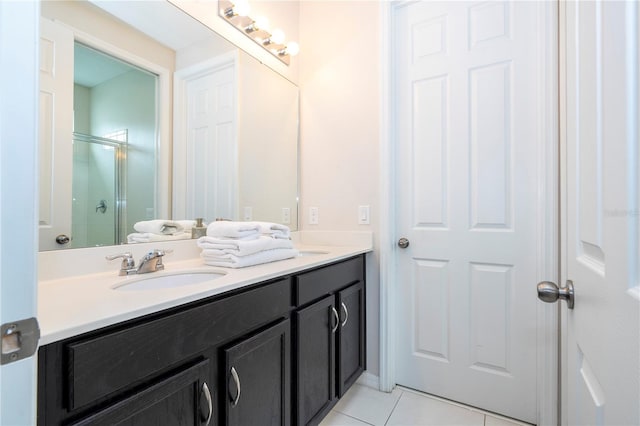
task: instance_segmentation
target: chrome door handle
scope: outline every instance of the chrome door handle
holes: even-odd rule
[[[336,309],[332,305],[331,309],[332,309],[333,318],[335,319],[335,324],[336,325],[332,326],[332,333],[335,333],[337,330],[340,323],[339,315]]]
[[[202,386],[202,392],[204,393],[206,401],[207,401],[208,409],[208,414],[207,418],[205,422],[205,426],[209,426],[212,416],[213,412],[212,399],[211,394],[207,385],[205,381]]]
[[[345,314],[345,318],[343,322],[342,321],[341,325],[343,328],[347,323],[349,316],[349,314],[346,306],[344,302],[343,303],[342,301],[341,306]]]
[[[407,248],[410,244],[409,240],[406,238],[403,237],[398,240],[398,246],[403,249]]]
[[[566,287],[559,288],[554,282],[545,281],[538,283],[537,288],[538,298],[542,301],[548,303],[554,303],[559,299],[566,300],[568,309],[574,309],[574,298],[575,300],[573,283],[571,280],[567,280]]]
[[[68,244],[71,240],[68,236],[64,234],[59,234],[55,239],[56,243],[62,245]]]
[[[240,397],[241,391],[241,389],[239,377],[235,368],[236,367],[232,367],[231,370],[231,374],[237,387],[237,394],[235,398],[232,402],[232,406],[237,406]]]

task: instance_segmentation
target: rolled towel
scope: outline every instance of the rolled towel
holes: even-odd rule
[[[134,230],[140,233],[150,233],[160,235],[171,235],[178,234],[184,232],[184,226],[177,221],[159,219],[155,220],[141,221],[134,224]]]
[[[136,243],[156,242],[177,240],[190,239],[191,237],[191,231],[172,235],[165,235],[150,233],[136,233],[128,234],[127,238],[127,242],[131,244]]]
[[[274,238],[266,236],[261,236],[257,239],[249,240],[218,239],[220,238],[205,236],[198,239],[197,244],[203,251],[203,255],[211,256],[229,254],[240,256],[245,256],[267,250],[280,249],[289,249],[294,248],[292,241],[288,239]]]
[[[236,256],[231,254],[227,254],[222,256],[205,256],[203,251],[201,256],[206,264],[212,266],[235,268],[240,268],[277,261],[297,257],[298,255],[298,250],[294,249],[274,249],[260,252],[245,256]]]
[[[195,225],[196,227],[196,221],[194,220],[175,220],[175,222],[176,222],[183,227],[183,232],[191,232],[191,230]]]
[[[260,225],[250,222],[220,221],[214,221],[207,226],[207,236],[222,239],[239,239],[248,240],[260,238]]]

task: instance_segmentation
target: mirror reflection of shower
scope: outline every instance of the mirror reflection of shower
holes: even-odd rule
[[[154,218],[155,206],[155,172],[157,129],[157,76],[147,71],[77,42],[74,47],[74,116],[72,204],[72,247],[85,247],[120,244],[126,243],[126,237],[135,222]]]

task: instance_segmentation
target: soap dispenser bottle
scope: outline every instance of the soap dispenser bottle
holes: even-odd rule
[[[196,239],[201,237],[206,236],[207,227],[203,225],[203,218],[196,218],[196,224],[192,229],[192,231],[191,235],[192,239]]]

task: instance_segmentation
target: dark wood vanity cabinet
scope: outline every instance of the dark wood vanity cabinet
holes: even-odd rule
[[[359,257],[330,267],[318,269],[295,277],[297,304],[305,306],[295,312],[296,366],[296,393],[297,397],[296,418],[298,425],[317,425],[365,369],[365,314],[364,263],[363,258]]]
[[[38,351],[38,425],[180,425],[281,425],[317,423],[364,369],[364,254],[356,257],[295,275],[255,285],[43,346]],[[334,284],[309,291],[307,273],[324,277],[328,272]],[[309,402],[305,413],[314,411],[313,416],[300,423],[300,408],[305,400]],[[322,354],[316,351],[321,339],[326,348]]]
[[[290,385],[291,366],[290,357],[290,321],[287,319],[224,350],[225,356],[225,380],[226,388],[224,394],[225,424],[231,426],[263,425],[268,426],[290,426],[290,402],[291,398]]]

